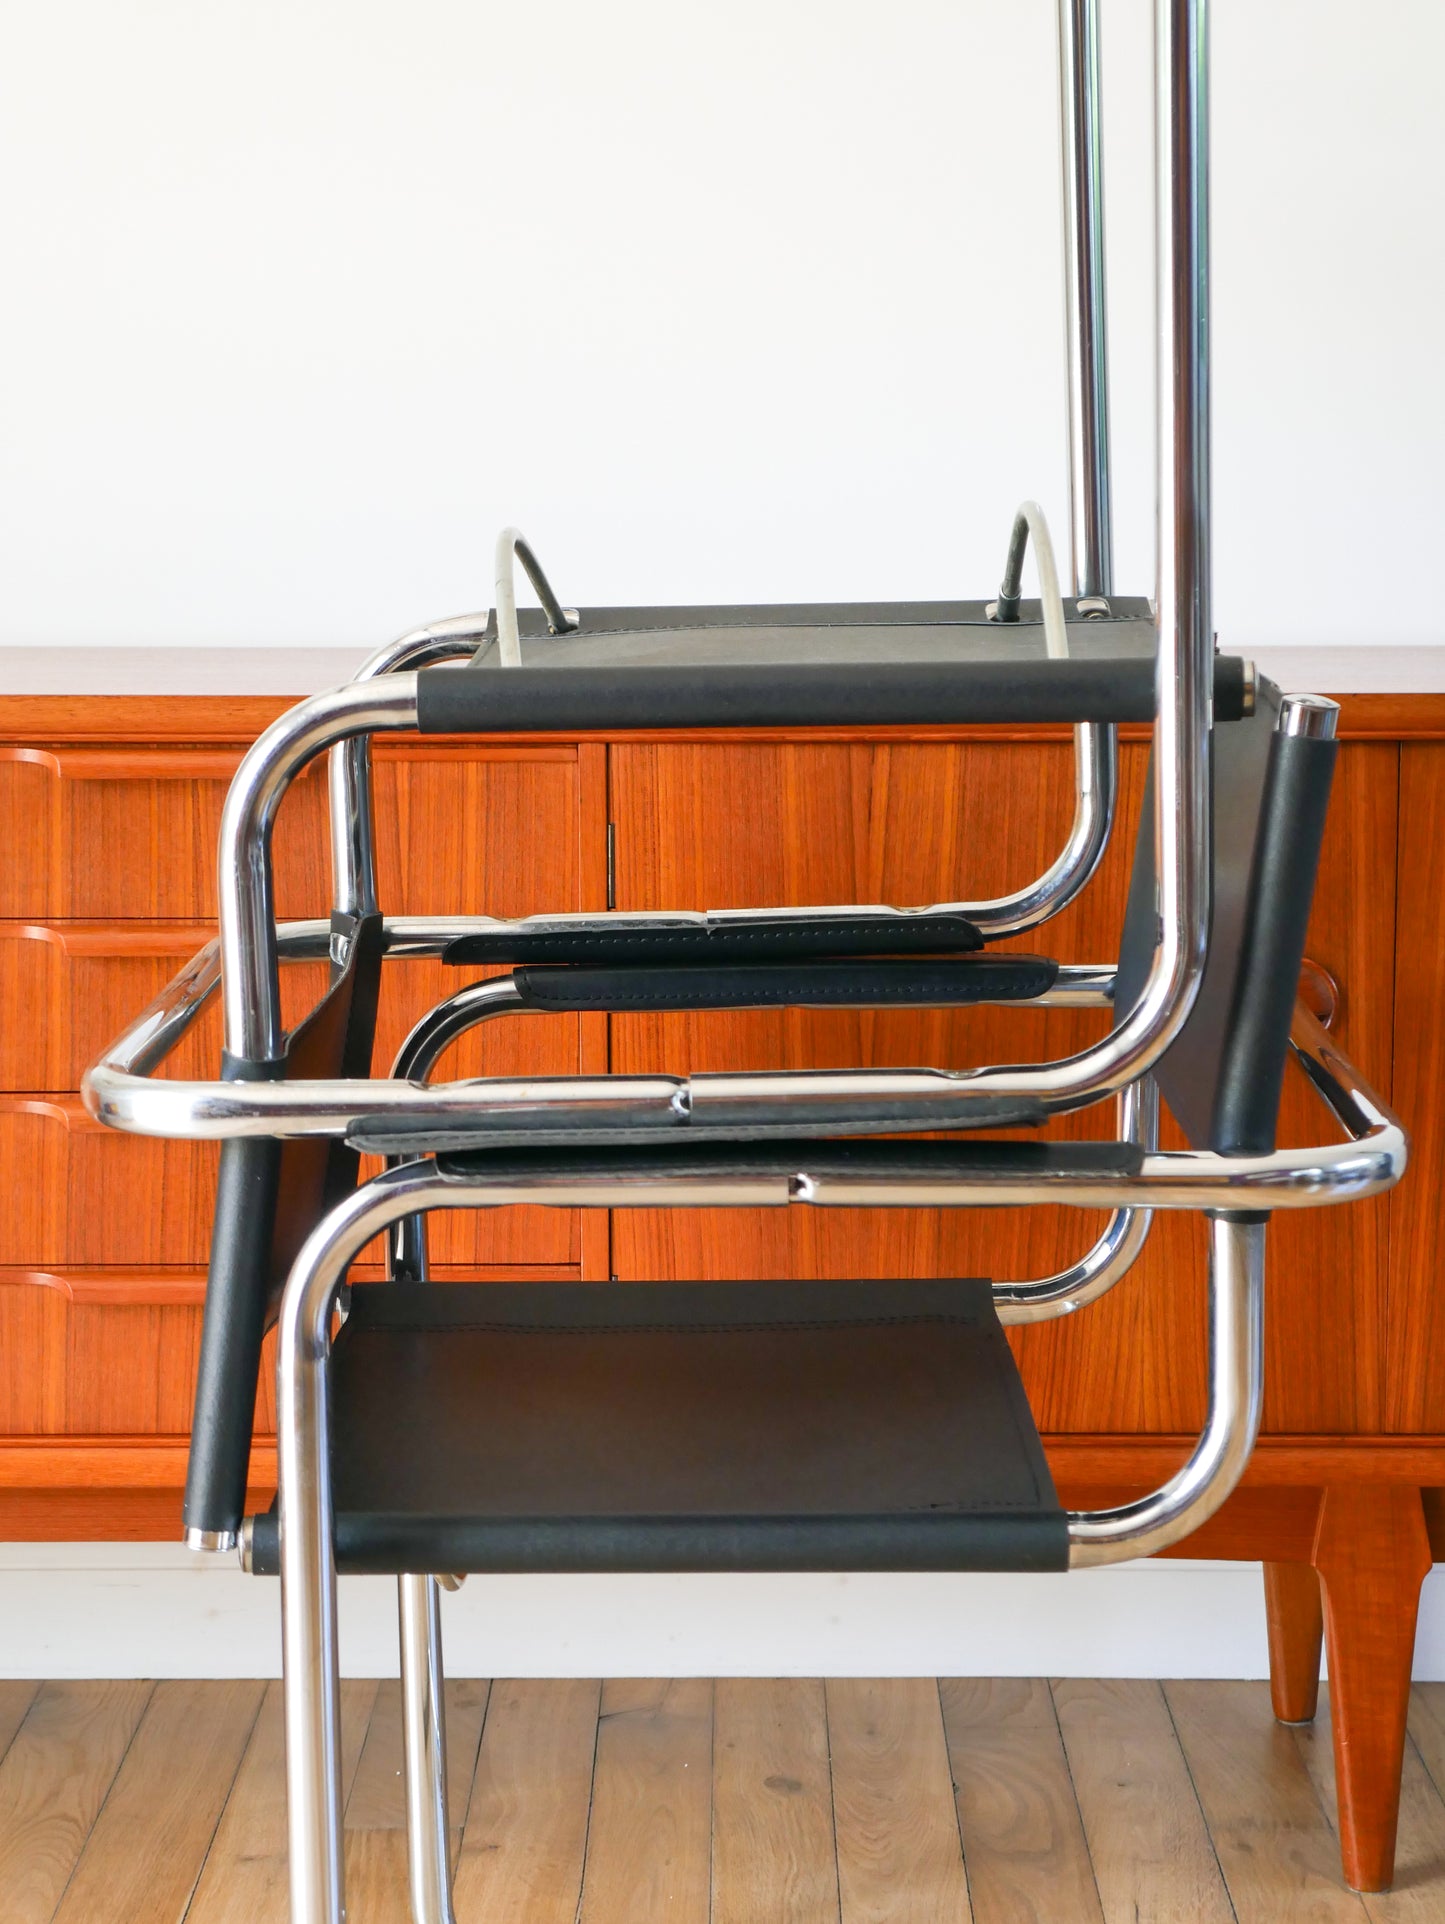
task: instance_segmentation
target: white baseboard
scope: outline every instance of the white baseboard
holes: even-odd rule
[[[447,1669],[458,1676],[739,1675],[985,1675],[1259,1677],[1268,1673],[1259,1565],[1167,1560],[1064,1576],[828,1576],[476,1578],[444,1602]],[[0,1545],[0,1674],[10,1677],[249,1677],[279,1674],[278,1585],[244,1575],[232,1560],[194,1556],[170,1545]],[[343,1669],[352,1676],[394,1675],[397,1661],[394,1586],[384,1578],[344,1579],[341,1604]],[[1416,1660],[1417,1677],[1445,1679],[1445,1570],[1426,1580]]]

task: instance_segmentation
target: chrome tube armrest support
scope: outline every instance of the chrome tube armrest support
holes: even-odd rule
[[[683,1142],[686,1117],[705,1117],[719,1084],[732,1100],[774,1105],[785,1121],[788,1092],[872,1095],[880,1086],[939,1098],[937,1126],[948,1127],[947,1099],[958,1080],[945,1072],[781,1073],[723,1077],[646,1076],[505,1078],[426,1085],[393,1079],[254,1082],[161,1080],[149,1073],[166,1057],[217,985],[216,944],[196,957],[83,1078],[82,1092],[90,1113],[109,1126],[144,1135],[183,1139],[222,1139],[235,1136],[345,1136],[365,1119],[421,1129],[474,1119],[480,1109],[535,1118],[542,1109],[565,1112],[570,1121],[654,1121],[661,1141]],[[1315,1207],[1381,1193],[1403,1174],[1409,1149],[1405,1129],[1303,1005],[1296,1007],[1293,1048],[1317,1093],[1350,1139],[1343,1143],[1236,1158],[1195,1150],[1146,1153],[1139,1173],[968,1175],[849,1178],[798,1171],[793,1177],[707,1184],[708,1201],[749,1205],[805,1202],[820,1206],[980,1206],[1043,1203],[1115,1210],[1128,1207],[1257,1210]],[[584,1196],[563,1180],[547,1182],[547,1200],[576,1205],[597,1197],[611,1206],[666,1206],[671,1196],[666,1181],[588,1180]],[[432,953],[450,927],[416,918],[391,925],[390,953]],[[287,959],[325,956],[330,925],[315,922],[287,925],[279,947]]]
[[[1147,1241],[1153,1212],[1126,1206],[1113,1212],[1100,1237],[1078,1261],[1050,1277],[994,1284],[994,1300],[1002,1322],[1010,1325],[1053,1319],[1093,1303],[1127,1273]],[[483,1022],[525,1006],[511,977],[503,975],[469,985],[423,1016],[404,1040],[392,1068],[393,1078],[427,1083],[438,1059],[455,1040]],[[422,1282],[429,1273],[424,1215],[402,1217],[387,1244],[390,1275]],[[1126,1090],[1119,1100],[1121,1138],[1157,1150],[1158,1093],[1151,1079]],[[1111,987],[1101,991],[1097,984],[1106,971],[1077,968],[1069,973],[1089,979],[1088,990],[1065,983],[1039,1001],[1108,1002]]]

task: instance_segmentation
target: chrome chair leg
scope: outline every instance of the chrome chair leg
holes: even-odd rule
[[[336,1577],[333,1559],[326,1414],[325,1345],[309,1358],[286,1357],[283,1344],[278,1439],[282,1512],[280,1560],[290,1897],[290,1924],[345,1924]]]
[[[438,1581],[434,1576],[409,1574],[398,1577],[398,1591],[409,1876],[413,1924],[454,1924],[447,1797],[445,1712]]]
[[[345,1924],[336,1577],[329,1453],[328,1370],[331,1316],[336,1280],[297,1299],[295,1315],[282,1315],[278,1332],[277,1395],[278,1469],[291,1924]]]

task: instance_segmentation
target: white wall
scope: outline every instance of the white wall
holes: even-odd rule
[[[984,594],[995,583],[1012,506],[1030,492],[1065,517],[1051,0],[249,0],[14,0],[0,29],[0,645],[369,647],[420,619],[485,603],[492,533],[511,518],[530,531],[567,598],[583,602]],[[1432,548],[1445,516],[1442,350],[1445,6],[1417,0],[1217,0],[1215,28],[1218,621],[1230,646],[1440,643]],[[1064,1615],[1051,1580],[717,1585],[473,1587],[459,1602],[463,1667],[1257,1670],[1263,1659],[1256,1573],[1180,1566],[1084,1579]],[[0,1570],[7,1662],[24,1672],[271,1664],[273,1592],[167,1550],[15,1546]],[[1121,586],[1150,587],[1152,570],[1149,2],[1104,0]],[[390,1603],[372,1587],[350,1661],[381,1662]],[[1441,1675],[1445,1617],[1432,1595],[1421,1663]]]
[[[255,0],[243,8],[170,0],[16,0],[0,28],[0,641],[23,644],[371,645],[421,618],[485,602],[491,534],[507,518],[528,528],[569,599],[586,601],[985,593],[996,578],[1010,509],[1027,492],[1065,515],[1051,0],[397,0]],[[1445,8],[1431,0],[1216,0],[1218,618],[1228,644],[1441,642],[1429,555],[1445,506],[1442,353]],[[1104,0],[1121,581],[1151,584],[1149,0]]]
[[[941,1675],[1171,1677],[1263,1677],[1268,1661],[1259,1566],[1159,1559],[1073,1575],[949,1575],[472,1577],[459,1595],[442,1598],[447,1668],[455,1676]],[[194,1556],[172,1545],[14,1545],[0,1545],[0,1677],[249,1676],[280,1674],[278,1585],[243,1575],[232,1558]],[[384,1578],[345,1578],[341,1584],[341,1661],[347,1675],[396,1674],[396,1586]],[[1436,1570],[1424,1584],[1415,1676],[1445,1678],[1445,1570]]]

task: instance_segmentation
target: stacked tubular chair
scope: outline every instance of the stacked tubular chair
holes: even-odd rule
[[[1076,593],[1063,599],[1038,511],[1020,511],[995,601],[858,606],[566,610],[515,530],[499,544],[495,610],[420,629],[271,726],[247,755],[226,801],[220,845],[221,933],[89,1072],[86,1099],[115,1128],[223,1142],[186,1504],[186,1541],[281,1576],[294,1924],[341,1924],[343,1902],[337,1685],[337,1572],[399,1577],[412,1901],[418,1924],[450,1920],[438,1590],[472,1571],[1065,1570],[1155,1552],[1197,1528],[1238,1483],[1260,1421],[1264,1248],[1271,1213],[1377,1194],[1404,1170],[1403,1130],[1294,998],[1335,753],[1333,703],[1282,691],[1214,646],[1210,622],[1203,0],[1158,0],[1160,557],[1155,601],[1114,594],[1110,559],[1094,0],[1060,0]],[[1018,721],[1074,724],[1078,809],[1066,846],[1039,881],[1007,898],[903,909],[867,905],[657,914],[390,917],[375,897],[368,740],[384,730],[465,733]],[[425,1216],[521,1203],[615,1208],[1060,1205],[1112,1212],[1101,1239],[1054,1278],[569,1285],[427,1282]],[[543,1011],[984,1003],[1112,1007],[1108,1036],[1065,1061],[992,1066],[432,1081],[441,1049],[471,1025]],[[1188,1463],[1157,1492],[1113,1511],[1069,1513],[1060,1506],[1002,1326],[1085,1308],[1126,1271],[1161,1207],[1202,1213],[1210,1250],[1208,1420]],[[1092,967],[988,948],[994,939],[1042,929],[1094,873],[1115,815],[1115,729],[1147,721],[1155,743],[1119,957]],[[276,925],[269,838],[288,783],[328,750],[335,892],[330,920]],[[446,999],[417,1025],[388,1077],[371,1066],[379,979],[389,957],[508,967]],[[263,1336],[278,1324],[279,1502],[267,1515],[242,1514]],[[215,1082],[162,1081],[152,1074],[217,986],[224,1004],[225,1058]],[[1291,1046],[1321,1097],[1333,1140],[1306,1151],[1276,1148],[1278,1092]],[[330,990],[289,1035],[279,1020],[278,965],[329,957]],[[1115,1100],[1117,1140],[1051,1138],[1051,1118]],[[388,1235],[389,1279],[347,1289],[348,1264],[379,1231]],[[1190,1147],[1161,1153],[1154,1122],[1162,1093]],[[542,606],[518,616],[513,582],[520,563]],[[358,1184],[360,1153],[385,1156],[383,1173]],[[1021,598],[1030,542],[1042,592]]]

